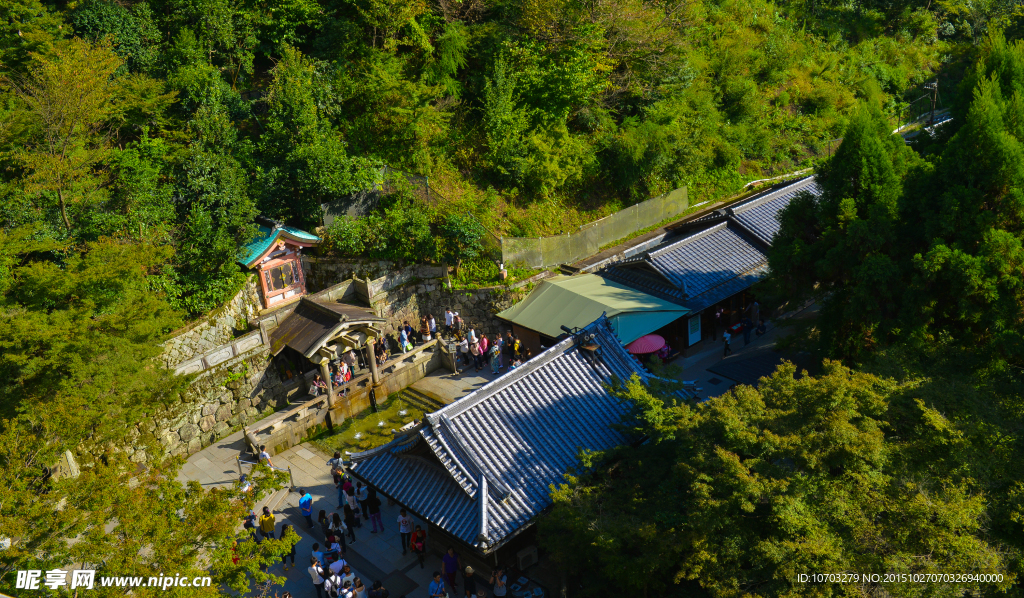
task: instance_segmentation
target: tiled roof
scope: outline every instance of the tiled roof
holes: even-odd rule
[[[587,352],[574,346],[574,338],[565,339],[517,369],[428,416],[418,432],[376,449],[352,455],[351,470],[378,490],[485,554],[495,549],[551,504],[549,484],[560,484],[567,469],[577,464],[580,449],[602,450],[624,443],[627,437],[609,425],[618,422],[627,408],[603,388],[613,374],[626,380],[635,372],[645,381],[649,378],[613,335],[604,316],[584,329],[586,334],[593,333],[602,353],[593,366],[586,358]]]
[[[316,244],[321,241],[318,236],[290,226],[278,225],[273,228],[261,223],[258,226],[258,231],[253,240],[241,248],[241,256],[237,262],[247,267],[252,267],[257,259],[261,257],[281,237],[304,244]]]
[[[684,290],[690,298],[700,295],[766,262],[766,256],[759,245],[733,225],[724,222],[648,253],[647,260],[676,287]]]
[[[779,222],[777,218],[782,209],[789,205],[790,201],[799,193],[806,191],[814,195],[820,195],[821,190],[814,177],[809,177],[800,181],[769,194],[731,207],[729,211],[731,219],[736,222],[766,245],[771,245],[774,236],[780,228]]]
[[[600,275],[652,295],[678,303],[695,311],[699,311],[749,287],[767,274],[767,248],[780,227],[776,216],[799,192],[807,191],[816,195],[821,191],[812,176],[796,183],[707,216],[704,228],[640,255],[619,261],[603,270]]]

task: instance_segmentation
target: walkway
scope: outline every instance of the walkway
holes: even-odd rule
[[[386,532],[371,535],[368,522],[355,530],[356,542],[349,545],[346,557],[357,576],[369,587],[376,580],[382,581],[393,597],[408,596],[426,596],[431,572],[440,569],[440,557],[427,553],[425,567],[421,569],[412,553],[402,556],[396,522],[400,508],[388,505],[385,497],[381,510]],[[296,546],[296,567],[284,572],[280,563],[270,568],[272,574],[284,576],[287,580],[283,586],[274,586],[271,593],[287,591],[295,598],[312,598],[317,595],[306,570],[313,542],[323,542],[318,528],[310,531],[298,507],[300,494],[284,491],[262,500],[258,506],[269,502],[277,521],[279,533],[282,524],[289,523],[302,539]],[[337,492],[326,464],[328,457],[309,444],[303,444],[271,457],[275,467],[291,469],[296,487],[308,491],[314,498],[313,511],[315,516],[322,508],[330,514],[336,510]],[[238,478],[237,455],[251,461],[240,432],[236,432],[190,457],[179,474],[180,481],[195,480],[207,487],[228,486]],[[424,521],[415,521],[426,528]]]
[[[684,380],[697,380],[697,387],[702,388],[697,394],[701,399],[718,396],[727,392],[734,383],[752,383],[754,379],[746,370],[757,373],[763,370],[764,363],[770,360],[777,362],[780,357],[785,357],[801,366],[806,361],[786,350],[776,354],[777,342],[786,336],[790,321],[794,323],[815,316],[819,307],[815,304],[786,314],[781,318],[767,322],[767,332],[760,338],[752,337],[749,345],[745,345],[742,335],[734,336],[731,341],[732,351],[728,357],[723,357],[724,345],[720,334],[717,341],[710,341],[706,343],[707,348],[701,352],[681,360],[677,359],[672,365],[682,366]],[[731,378],[721,372],[735,372]]]

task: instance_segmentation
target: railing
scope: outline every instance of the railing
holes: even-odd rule
[[[295,486],[291,467],[281,468],[266,464],[271,470],[280,471],[287,471],[289,475],[289,485],[293,490]],[[258,462],[243,461],[240,456],[236,456],[236,461],[240,479],[243,474],[242,468],[242,464],[253,465],[257,465]]]

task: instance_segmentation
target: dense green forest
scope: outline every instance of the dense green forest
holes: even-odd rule
[[[0,0],[0,414],[0,537],[13,542],[0,559],[0,587],[13,585],[12,571],[88,562],[122,575],[145,574],[155,565],[185,573],[211,569],[216,582],[241,591],[284,543],[266,543],[234,564],[231,551],[241,506],[224,494],[175,483],[176,463],[156,463],[159,427],[181,415],[180,393],[188,380],[155,365],[160,341],[183,323],[221,305],[245,280],[235,261],[259,214],[316,230],[322,203],[375,186],[384,165],[427,176],[438,193],[428,202],[400,189],[361,220],[339,219],[326,248],[338,254],[454,262],[473,257],[482,227],[514,236],[555,233],[684,184],[697,201],[732,194],[746,181],[820,164],[826,199],[794,203],[771,261],[779,302],[814,296],[823,302],[821,324],[807,339],[825,356],[848,360],[819,379],[795,381],[784,370],[770,388],[744,389],[712,406],[669,405],[656,390],[622,389],[636,406],[634,428],[654,439],[640,451],[605,456],[620,463],[603,479],[581,476],[557,494],[553,528],[577,549],[550,548],[570,565],[594,573],[587,588],[601,596],[624,581],[653,595],[701,588],[716,595],[805,593],[787,575],[841,565],[1017,573],[1022,542],[1021,413],[1021,134],[1024,10],[1012,0],[592,0],[156,0],[152,2]],[[888,132],[927,108],[922,85],[937,78],[954,121],[907,149]],[[77,481],[46,479],[42,471],[72,449],[83,469]],[[617,515],[610,529],[589,516],[606,508]],[[262,471],[255,484],[264,491],[282,482]],[[680,495],[705,501],[681,512]],[[813,405],[819,419],[793,421]]]
[[[989,26],[1018,27],[1019,7],[1009,0],[717,1],[565,0],[311,1],[265,2],[218,0],[131,2],[92,0],[55,5],[29,0],[10,0],[0,34],[2,218],[4,229],[33,226],[36,234],[73,247],[107,237],[173,249],[151,280],[176,307],[194,316],[222,302],[240,283],[234,253],[252,234],[256,213],[314,230],[321,222],[320,204],[376,185],[383,164],[429,177],[439,195],[427,207],[404,195],[386,198],[368,219],[339,222],[326,251],[398,259],[445,259],[444,244],[433,243],[453,214],[470,214],[498,234],[529,235],[556,233],[684,184],[698,200],[735,192],[743,181],[792,170],[827,155],[867,85],[882,90],[884,113],[892,126],[926,109],[928,102],[915,102],[925,81],[940,77],[943,103],[955,99],[955,83]]]
[[[809,595],[970,596],[1020,595],[1024,542],[1024,238],[1024,43],[994,30],[983,38],[976,63],[966,71],[952,107],[953,120],[906,145],[884,114],[884,95],[868,93],[851,117],[839,149],[817,169],[822,195],[802,194],[785,209],[770,254],[765,299],[783,304],[816,299],[821,310],[812,327],[796,335],[795,343],[825,359],[822,375],[810,377],[787,364],[756,388],[742,387],[704,403],[687,404],[665,389],[628,381],[617,390],[633,411],[623,425],[646,443],[586,457],[587,469],[554,492],[556,509],[545,525],[548,546],[569,570],[597,572],[580,580],[584,594],[598,596],[616,579],[657,595]],[[1002,574],[1002,583],[881,581],[801,584],[799,573],[824,572],[915,574],[935,573]]]

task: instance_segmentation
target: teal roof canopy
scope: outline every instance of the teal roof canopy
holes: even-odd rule
[[[273,227],[260,223],[258,227],[258,232],[252,241],[242,247],[241,256],[237,262],[248,268],[253,267],[257,262],[278,240],[283,238],[302,245],[310,245],[319,243],[321,239],[313,234],[294,227],[283,225],[277,225]]]
[[[500,318],[553,338],[563,333],[561,326],[582,328],[605,314],[619,340],[625,344],[654,331],[691,312],[691,310],[666,300],[642,292],[593,274],[585,274],[570,277],[557,276],[542,281],[527,298],[511,308],[498,314]]]

